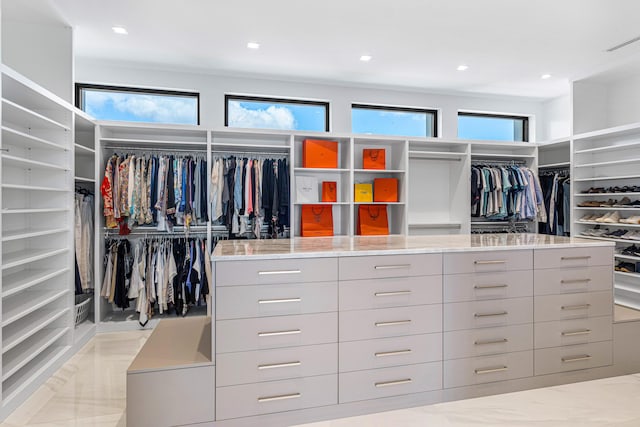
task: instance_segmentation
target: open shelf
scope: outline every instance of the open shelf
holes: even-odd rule
[[[620,193],[578,193],[574,194],[574,196],[579,197],[596,197],[594,198],[610,196],[614,197],[623,196],[640,196],[640,192],[628,192],[624,193],[618,192]]]
[[[617,239],[613,238],[602,237],[590,236],[579,234],[578,233],[575,237],[594,240],[598,240],[605,241],[621,243],[633,243],[635,242],[640,243],[640,241],[634,240]]]
[[[70,128],[37,112],[2,97],[2,120],[10,123],[21,124],[27,127],[37,129],[44,129],[69,131]]]
[[[32,360],[34,359],[45,350],[51,346],[60,338],[69,331],[69,328],[63,328],[59,329],[50,329],[42,330],[33,335],[29,340],[22,343],[12,350],[2,355],[2,381],[4,382]]]
[[[44,187],[42,186],[23,185],[19,184],[2,184],[2,189],[9,189],[29,191],[35,191],[58,192],[67,192],[72,191],[65,188]]]
[[[9,275],[3,276],[2,281],[2,298],[6,298],[17,293],[25,290],[68,272],[70,268],[64,268],[60,269],[44,269],[20,271]]]
[[[630,159],[625,159],[609,161],[592,163],[584,164],[575,164],[574,167],[575,168],[600,167],[611,166],[626,164],[640,163],[640,158],[632,158]]]
[[[612,211],[635,211],[640,210],[640,206],[638,206],[633,208],[613,207],[575,207],[576,210],[591,210]]]
[[[623,150],[627,149],[640,147],[640,142],[635,142],[631,143],[614,145],[603,147],[592,148],[588,149],[576,150],[574,154],[597,153],[608,152],[612,151]]]
[[[75,181],[80,182],[84,182],[95,183],[96,181],[96,180],[92,178],[88,178],[77,176],[75,176],[74,179]]]
[[[13,163],[19,165],[25,165],[31,168],[51,169],[56,170],[68,171],[71,170],[67,167],[44,162],[37,161],[16,156],[6,154],[2,154],[2,159],[7,163]]]
[[[473,152],[472,150],[471,156],[473,160],[473,158],[491,159],[531,159],[537,157],[532,154],[531,155],[527,154],[507,154],[489,153]]]
[[[589,140],[600,139],[610,137],[616,137],[628,135],[636,134],[640,133],[640,123],[632,123],[632,124],[617,126],[604,129],[577,134],[573,136],[574,141],[585,140]]]
[[[54,322],[70,312],[70,307],[63,310],[41,310],[35,313],[31,318],[29,323],[25,325],[21,325],[17,322],[3,329],[2,334],[2,353],[5,353],[12,349]]]
[[[95,149],[76,143],[73,145],[77,152],[83,152],[89,154],[95,154]]]
[[[573,183],[574,182],[581,182],[602,181],[618,180],[629,179],[636,179],[640,178],[640,175],[623,175],[621,176],[602,176],[598,177],[578,178],[572,178]]]
[[[1,130],[12,136],[12,138],[17,138],[24,145],[28,147],[48,148],[63,151],[67,151],[67,148],[58,144],[48,141],[42,138],[36,137],[20,131],[10,128],[6,126],[2,126]]]
[[[4,209],[0,212],[3,214],[29,214],[44,213],[48,213],[65,212],[70,210],[70,208],[12,208],[8,209]]]
[[[617,223],[619,222],[611,223],[602,222],[588,221],[579,220],[575,222],[578,224],[592,225],[611,226],[609,227],[631,228],[640,228],[640,224],[635,224]]]
[[[25,366],[20,370],[19,375],[14,375],[7,382],[3,381],[2,388],[2,395],[3,403],[11,401],[14,398],[26,388],[38,377],[44,373],[47,369],[56,364],[61,357],[62,357],[71,346],[50,346],[35,357]]]
[[[626,277],[630,277],[636,279],[640,279],[640,273],[631,273],[616,271],[614,271],[615,275],[617,276]],[[614,285],[618,288],[622,288],[620,287],[624,285],[615,284],[617,285]],[[640,293],[640,290],[635,291],[639,293]]]
[[[403,202],[354,202],[354,205],[404,205],[407,203]]]
[[[348,205],[351,203],[349,202],[323,202],[319,201],[321,202],[295,202],[294,205]]]
[[[570,162],[560,162],[556,163],[544,164],[538,165],[539,170],[540,169],[547,168],[557,168],[566,167],[570,166]]]
[[[9,298],[3,298],[2,323],[3,328],[33,312],[47,305],[70,292],[67,288],[62,290],[36,291],[26,291]]]
[[[640,257],[633,256],[629,255],[619,254],[614,254],[614,256],[615,258],[631,260],[632,261],[640,262]]]
[[[447,161],[460,161],[467,157],[466,153],[443,152],[437,151],[431,151],[409,150],[409,158],[414,159],[438,160]]]
[[[298,167],[294,168],[295,173],[296,172],[303,172],[324,173],[347,173],[351,170],[350,169],[328,168],[313,168]]]
[[[403,170],[393,169],[354,169],[354,172],[357,173],[377,174],[394,173],[405,173],[405,171]]]
[[[409,222],[408,227],[416,229],[420,228],[421,229],[460,229],[463,225],[459,222],[435,222],[429,223],[425,222],[417,223],[413,223]]]
[[[2,242],[24,239],[62,233],[69,231],[67,228],[45,229],[41,229],[33,228],[35,229],[20,230],[16,231],[4,232],[2,235]]]
[[[2,270],[30,263],[64,253],[68,251],[68,248],[51,249],[35,249],[24,250],[3,254],[2,261]]]
[[[169,150],[174,150],[178,151],[181,149],[188,149],[192,147],[207,149],[207,141],[186,141],[177,139],[167,140],[136,138],[125,138],[103,137],[100,139],[104,148],[127,146],[131,146],[133,148],[165,148]]]

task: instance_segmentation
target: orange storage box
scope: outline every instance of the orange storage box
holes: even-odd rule
[[[363,169],[367,169],[382,170],[386,169],[386,153],[385,149],[363,149]]]
[[[374,202],[398,202],[398,178],[374,178]]]
[[[358,212],[357,235],[388,235],[389,233],[387,210],[387,205],[359,205]]]
[[[308,168],[338,168],[338,142],[336,141],[305,139],[303,142],[303,160],[302,158],[303,167]]]
[[[303,205],[301,215],[301,237],[312,237],[333,236],[333,225],[332,206],[328,205]]]
[[[337,202],[337,182],[331,181],[322,181],[322,202]]]

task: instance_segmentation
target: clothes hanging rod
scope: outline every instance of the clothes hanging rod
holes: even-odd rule
[[[135,151],[141,151],[158,152],[171,154],[174,153],[205,153],[208,151],[206,149],[202,149],[170,148],[158,148],[142,147],[120,146],[110,145],[106,145],[102,148],[110,150]]]
[[[289,157],[289,153],[279,152],[267,152],[263,151],[263,152],[248,151],[242,152],[244,151],[235,151],[217,150],[212,152],[212,156],[217,157],[218,154],[225,154],[229,156],[242,157],[246,157],[254,155],[261,156],[287,157]]]
[[[499,166],[506,165],[510,166],[517,165],[526,165],[526,161],[522,160],[485,160],[487,161],[481,160],[472,160],[472,166],[480,165],[485,166],[493,166],[491,165]]]
[[[133,232],[129,234],[125,235],[121,235],[116,233],[112,234],[109,233],[105,234],[105,240],[113,239],[140,238],[164,238],[162,237],[171,238],[180,238],[203,237],[208,237],[208,233],[206,231],[180,232],[154,231],[156,232],[149,232],[137,233]]]

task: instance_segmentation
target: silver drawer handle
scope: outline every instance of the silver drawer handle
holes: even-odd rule
[[[592,330],[586,329],[582,330],[570,331],[561,332],[561,335],[564,336],[573,336],[590,334]]]
[[[475,312],[474,317],[479,318],[487,317],[502,316],[506,315],[509,313],[506,311],[502,311],[504,312],[488,313],[476,313]]]
[[[299,361],[294,361],[292,362],[281,363],[275,364],[268,364],[258,365],[258,369],[260,370],[271,369],[287,367],[301,366],[301,362]]]
[[[509,286],[506,284],[494,284],[492,285],[476,285],[475,284],[474,289],[486,289],[505,288]]]
[[[583,304],[581,305],[575,305],[565,306],[561,306],[561,310],[580,310],[587,309],[591,307],[591,304]]]
[[[412,349],[406,349],[404,350],[393,351],[385,352],[379,352],[375,353],[376,358],[377,357],[382,357],[391,356],[402,355],[412,353]]]
[[[411,323],[411,320],[400,320],[398,321],[380,322],[376,322],[375,325],[377,327],[391,326],[407,324]]]
[[[591,279],[587,278],[585,279],[577,279],[565,280],[561,280],[560,284],[566,284],[583,283],[587,283],[591,281]]]
[[[592,257],[590,256],[575,256],[571,257],[561,257],[561,260],[563,261],[574,260],[589,259]]]
[[[384,292],[377,292],[374,294],[376,297],[395,296],[403,295],[407,295],[411,294],[411,290],[406,290],[402,291]]]
[[[411,378],[405,378],[407,379],[396,380],[392,381],[380,382],[375,383],[375,387],[385,387],[389,386],[400,385],[409,383],[413,382]]]
[[[379,265],[381,266],[376,265],[374,268],[377,270],[382,270],[401,269],[407,269],[411,267],[411,264],[400,264],[398,265]]]
[[[265,397],[260,397],[256,400],[260,403],[268,402],[273,401],[283,400],[299,398],[301,397],[301,393],[293,393],[291,394],[282,395]]]
[[[507,371],[509,367],[505,366],[501,366],[501,367],[490,368],[482,369],[478,369],[474,370],[475,374],[486,374],[500,372]]]
[[[258,335],[259,337],[263,337],[276,336],[285,335],[300,334],[302,331],[299,329],[296,329],[292,330],[279,331],[267,332],[259,332]]]
[[[562,362],[566,362],[566,363],[582,361],[589,360],[593,357],[592,356],[585,354],[586,355],[581,355],[572,357],[562,358]]]
[[[478,340],[474,342],[474,345],[486,345],[493,344],[504,343],[508,342],[508,339],[506,338],[501,338],[503,339],[485,340]]]
[[[265,304],[282,303],[297,302],[301,302],[301,298],[287,298],[283,299],[278,299],[260,300],[259,299],[258,304]]]
[[[481,261],[477,260],[473,262],[476,265],[484,265],[501,264],[505,264],[506,262],[506,260],[493,260]]]
[[[278,275],[293,274],[297,274],[301,273],[301,270],[278,270],[276,271],[260,271],[259,270],[258,275]]]

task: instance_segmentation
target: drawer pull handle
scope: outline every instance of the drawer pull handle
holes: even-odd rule
[[[276,299],[260,300],[259,299],[258,304],[265,304],[282,303],[297,302],[301,302],[301,298],[297,297],[299,298],[294,298]]]
[[[573,336],[590,334],[592,330],[586,329],[582,330],[570,331],[561,332],[561,335],[564,336]]]
[[[277,270],[275,271],[260,271],[259,270],[258,275],[276,275],[295,274],[300,274],[302,270]]]
[[[377,292],[374,294],[376,297],[395,296],[403,295],[407,295],[411,294],[411,290],[405,290],[401,291],[383,292]]]
[[[499,367],[491,368],[479,369],[475,369],[475,374],[479,374],[479,375],[506,371],[508,370],[508,366],[503,366]]]
[[[280,363],[274,364],[270,364],[258,365],[258,369],[260,370],[271,369],[287,367],[301,366],[301,362],[299,361],[294,361],[292,362]]]
[[[561,257],[561,260],[564,261],[574,260],[589,259],[592,257],[590,256],[574,256],[570,257]]]
[[[581,355],[572,357],[566,357],[568,358],[563,357],[561,360],[566,363],[582,361],[589,360],[593,357],[587,354],[583,354],[585,355]]]
[[[486,289],[505,288],[509,286],[506,284],[493,284],[489,285],[474,285],[474,289]]]
[[[591,307],[591,304],[583,304],[581,305],[575,305],[565,306],[561,306],[561,310],[580,310],[587,309]]]
[[[407,379],[403,379],[391,381],[379,382],[375,383],[375,387],[383,387],[399,385],[410,383],[412,382],[412,378],[405,378]]]
[[[281,395],[265,397],[260,397],[256,400],[260,403],[275,401],[299,398],[301,397],[301,393],[293,393],[291,394]]]
[[[376,265],[374,268],[377,270],[382,270],[401,269],[409,269],[411,266],[411,264],[400,264],[398,265],[379,265],[381,266]]]
[[[411,323],[411,320],[400,320],[398,321],[378,322],[375,323],[375,326],[378,327],[391,326],[402,325]]]
[[[488,313],[476,313],[475,312],[474,317],[479,318],[487,317],[502,316],[506,315],[509,313],[506,311],[502,311],[504,312]]]
[[[483,340],[478,340],[474,342],[474,345],[486,345],[493,344],[504,343],[508,342],[508,339],[506,338],[501,338],[503,339]]]
[[[391,356],[402,355],[412,353],[412,349],[406,349],[404,350],[393,351],[385,352],[379,352],[375,353],[376,358],[377,357],[382,357]]]
[[[279,331],[267,332],[259,332],[258,335],[260,337],[279,336],[282,335],[287,335],[300,334],[302,331],[299,329],[296,329],[292,330]]]
[[[587,278],[585,279],[577,279],[565,280],[561,280],[560,284],[566,284],[583,283],[587,283],[591,281],[591,279]]]
[[[489,260],[483,261],[477,260],[473,262],[476,265],[486,265],[501,264],[505,264],[506,262],[506,260]]]

